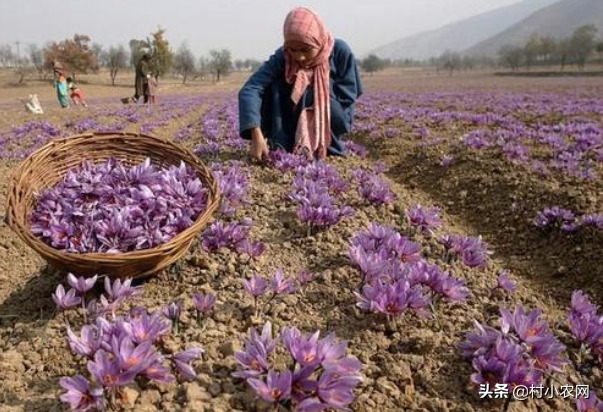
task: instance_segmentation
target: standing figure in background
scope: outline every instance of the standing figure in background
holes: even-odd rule
[[[151,75],[148,79],[148,87],[149,103],[151,104],[155,104],[156,100],[156,93],[158,85],[157,79],[155,77]]]
[[[335,39],[325,26],[321,17],[311,9],[300,7],[291,11],[286,17],[283,30],[284,44],[251,77],[239,92],[239,117],[241,138],[251,140],[250,153],[252,160],[260,161],[267,160],[269,148],[281,148],[289,152],[304,154],[313,158],[323,158],[327,155],[344,155],[344,147],[340,140],[341,135],[349,132],[352,126],[356,99],[362,94],[362,87],[355,58],[350,48],[343,40]]]
[[[70,93],[70,97],[72,101],[75,105],[81,104],[82,106],[87,107],[87,102],[86,104],[85,96],[81,89],[77,86],[71,77],[67,77],[67,81],[68,87]]]
[[[150,53],[146,50],[143,55],[139,61],[136,66],[135,77],[135,88],[134,101],[137,102],[141,96],[144,96],[144,103],[148,103],[149,99],[149,79],[151,78],[150,65]]]
[[[54,61],[53,64],[54,86],[57,91],[57,97],[60,104],[62,108],[69,108],[68,89],[67,80],[65,76],[63,65],[58,61]]]

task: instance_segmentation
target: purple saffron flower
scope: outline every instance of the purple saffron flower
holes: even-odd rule
[[[532,367],[522,360],[519,360],[515,362],[507,365],[504,378],[504,382],[509,384],[511,387],[522,386],[530,387],[539,385],[542,379],[542,372],[539,370]]]
[[[258,275],[254,274],[250,280],[243,280],[244,288],[249,294],[255,298],[264,294],[268,288],[268,282]]]
[[[569,361],[560,354],[566,349],[564,345],[559,342],[552,334],[548,334],[535,341],[534,340],[531,347],[530,354],[535,360],[535,366],[540,370],[551,373],[556,372],[562,373],[564,367]]]
[[[367,157],[369,153],[367,149],[363,146],[355,142],[351,141],[346,141],[342,143],[347,151],[361,158],[365,158]]]
[[[444,155],[441,160],[440,165],[443,167],[448,167],[452,164],[454,160],[454,156],[450,155]]]
[[[126,371],[121,371],[117,360],[111,356],[105,350],[101,349],[95,353],[94,360],[89,361],[87,365],[89,371],[96,382],[107,388],[113,388],[126,385],[133,381],[137,373],[138,372]]]
[[[182,310],[182,306],[180,302],[173,301],[165,307],[162,310],[163,315],[168,319],[172,321],[172,323],[177,323],[180,319],[181,312]]]
[[[561,208],[557,206],[548,207],[538,212],[534,220],[534,224],[538,227],[544,229],[550,226],[556,226],[560,228],[570,229],[572,224],[575,222],[575,216],[573,212],[569,210]]]
[[[463,358],[476,358],[488,354],[491,348],[493,348],[497,341],[502,336],[501,332],[489,326],[484,326],[474,320],[475,330],[476,331],[468,332],[466,336],[466,340],[459,345],[462,351]]]
[[[201,348],[190,348],[183,352],[174,355],[173,360],[175,365],[177,369],[183,377],[188,380],[192,380],[196,378],[197,374],[191,364],[191,362],[200,357],[204,352]]]
[[[440,209],[436,207],[431,208],[427,209],[423,209],[421,205],[417,205],[412,207],[406,211],[406,216],[410,224],[419,228],[424,232],[429,235],[433,235],[433,229],[441,226],[442,222],[439,216]]]
[[[448,275],[443,274],[436,277],[430,283],[430,285],[434,291],[442,295],[449,300],[455,302],[463,302],[468,298],[469,290],[464,285],[463,281]]]
[[[216,295],[211,293],[206,294],[194,293],[193,296],[193,303],[197,311],[198,311],[206,315],[213,310],[216,300]]]
[[[497,383],[502,383],[506,367],[505,363],[495,357],[479,356],[473,359],[472,366],[477,372],[471,375],[471,381],[477,384],[487,384],[494,385]]]
[[[260,242],[254,242],[254,243],[247,241],[243,241],[242,244],[237,246],[237,253],[244,253],[248,255],[250,259],[254,259],[262,255],[265,251],[265,247],[264,243]]]
[[[498,288],[499,288],[507,292],[512,293],[516,291],[517,287],[517,286],[516,282],[511,279],[508,271],[503,269],[499,273],[499,275],[497,279],[498,284]]]
[[[259,343],[266,348],[266,352],[269,354],[275,349],[276,345],[276,340],[272,336],[272,324],[268,320],[263,327],[261,335],[257,333],[255,328],[251,329],[250,334],[250,341]]]
[[[315,275],[307,269],[303,269],[298,272],[297,277],[297,281],[299,282],[300,286],[302,286],[312,281],[313,280]]]
[[[56,305],[59,310],[66,310],[75,306],[79,305],[81,302],[81,298],[76,296],[76,289],[71,289],[66,293],[62,285],[59,285],[56,290],[54,294],[52,294],[52,298]]]
[[[97,280],[98,276],[96,275],[91,278],[82,277],[76,278],[72,273],[68,273],[68,282],[71,286],[74,289],[80,294],[84,295],[88,291],[93,288]]]
[[[581,227],[586,227],[590,226],[599,229],[599,230],[603,230],[603,214],[588,214],[590,215],[585,215],[581,217],[579,225]]]
[[[170,322],[158,311],[153,312],[149,317],[148,313],[145,310],[137,316],[131,318],[129,324],[129,333],[134,343],[142,343],[148,341],[152,342],[159,337],[169,333],[171,326]]]
[[[295,280],[293,277],[289,277],[285,278],[285,275],[282,269],[278,269],[271,281],[270,288],[274,294],[287,294],[295,292]]]
[[[257,377],[268,371],[269,367],[267,358],[274,350],[276,346],[276,341],[272,337],[272,324],[267,321],[262,330],[261,336],[254,327],[250,330],[250,338],[245,341],[245,350],[236,352],[235,357],[238,363],[246,369],[232,373],[234,377],[244,378]]]
[[[113,338],[111,346],[113,354],[115,355],[119,366],[122,371],[128,371],[137,374],[149,366],[153,358],[152,356],[154,352],[152,348],[152,342],[148,341],[136,345],[132,343],[130,337],[126,336],[119,339]]]
[[[250,341],[246,342],[244,351],[237,351],[235,354],[236,361],[246,370],[234,372],[232,375],[235,377],[247,379],[253,377],[257,377],[268,371],[269,367],[267,357],[268,357],[268,353],[264,345],[257,341]]]
[[[163,364],[164,360],[162,356],[156,353],[155,353],[150,364],[142,373],[146,377],[157,382],[162,383],[169,383],[175,380],[174,376],[170,374],[170,368],[164,365]]]
[[[320,362],[317,351],[317,344],[320,332],[316,331],[313,335],[308,336],[301,334],[299,330],[293,327],[294,328],[284,328],[281,333],[282,339],[293,358],[302,366],[310,366]]]
[[[577,290],[572,293],[571,302],[571,312],[576,315],[579,316],[589,315],[596,316],[599,307],[592,303],[588,295],[581,290]]]
[[[327,404],[323,404],[318,398],[306,398],[297,405],[295,410],[298,412],[318,412],[323,411],[329,407]]]
[[[600,401],[594,393],[589,393],[589,398],[581,397],[577,398],[576,403],[578,412],[603,412],[603,402]]]
[[[318,381],[318,395],[322,402],[333,408],[342,410],[347,408],[354,401],[354,390],[362,381],[362,377],[355,375],[341,375],[335,371],[325,370],[321,375]]]
[[[109,277],[105,277],[104,281],[104,285],[105,291],[107,295],[111,301],[117,301],[121,298],[122,299],[126,299],[137,295],[141,293],[140,287],[131,287],[132,279],[127,279],[122,283],[121,279],[116,279],[112,285]]]
[[[74,377],[64,377],[60,379],[59,383],[62,388],[67,391],[60,396],[60,400],[65,403],[69,403],[72,410],[77,411],[87,411],[91,409],[103,410],[104,406],[103,391],[102,387],[91,387],[90,383],[81,374]]]
[[[101,330],[95,326],[87,325],[83,325],[81,332],[81,338],[78,338],[73,332],[69,326],[67,326],[67,331],[69,344],[73,353],[84,357],[91,358],[100,347],[103,340],[103,335]]]
[[[266,383],[256,378],[250,378],[246,380],[252,388],[260,397],[268,402],[275,404],[290,398],[291,393],[292,375],[291,371],[287,370],[279,374],[279,373],[273,370],[269,370]]]
[[[389,167],[386,165],[384,161],[378,161],[374,163],[373,168],[374,173],[381,174],[379,173],[384,173],[388,171],[389,171]]]

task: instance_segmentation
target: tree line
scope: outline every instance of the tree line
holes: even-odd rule
[[[535,33],[522,45],[504,45],[498,50],[497,57],[479,56],[466,55],[458,52],[446,51],[440,55],[426,60],[402,59],[395,60],[379,58],[376,54],[372,54],[359,61],[359,65],[367,72],[371,74],[389,67],[434,67],[437,72],[443,71],[451,75],[455,72],[466,71],[477,69],[491,69],[505,67],[514,70],[521,68],[529,70],[533,67],[558,65],[562,71],[568,65],[576,65],[582,70],[588,61],[597,53],[603,53],[603,38],[598,38],[597,28],[593,25],[586,25],[578,28],[567,38],[557,39],[551,36],[541,36]]]
[[[165,36],[165,29],[159,28],[145,39],[133,39],[129,41],[127,49],[123,44],[106,47],[92,42],[90,36],[77,34],[70,39],[49,43],[42,47],[35,44],[29,44],[21,50],[21,45],[18,41],[14,47],[9,44],[0,44],[0,67],[13,69],[18,79],[18,83],[22,83],[27,77],[36,76],[41,80],[47,79],[52,75],[53,61],[60,61],[68,73],[74,77],[80,74],[96,73],[102,68],[108,69],[113,86],[119,72],[134,67],[147,50],[151,56],[150,72],[158,79],[170,75],[180,77],[184,85],[188,79],[203,79],[210,75],[218,82],[234,70],[243,71],[253,71],[261,65],[260,61],[253,59],[234,59],[228,49],[210,50],[209,55],[196,57],[187,44],[183,43],[177,50],[173,50]]]
[[[577,28],[569,37],[558,39],[548,36],[541,36],[534,34],[522,45],[503,45],[498,52],[501,66],[516,70],[523,67],[529,71],[532,67],[558,65],[562,71],[568,65],[576,65],[582,70],[595,52],[603,52],[603,40],[597,38],[598,29],[593,25],[587,25]]]

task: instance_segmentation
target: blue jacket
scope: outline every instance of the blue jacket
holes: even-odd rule
[[[239,93],[239,112],[240,134],[243,139],[251,139],[251,128],[260,127],[272,148],[280,147],[290,152],[293,148],[298,119],[302,109],[313,105],[313,87],[308,87],[298,106],[294,107],[291,97],[292,86],[285,81],[285,58],[282,46],[248,80]],[[329,155],[344,155],[344,149],[339,138],[342,134],[350,132],[353,122],[355,101],[362,93],[362,87],[355,58],[350,48],[344,41],[336,39],[330,61],[331,145],[328,150]]]

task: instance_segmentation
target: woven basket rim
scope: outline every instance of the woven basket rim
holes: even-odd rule
[[[60,256],[90,264],[97,262],[101,263],[127,261],[142,261],[146,258],[151,258],[164,251],[169,251],[181,243],[192,242],[196,234],[202,230],[220,204],[221,196],[218,185],[209,168],[194,154],[186,148],[170,140],[149,134],[126,132],[90,132],[86,133],[57,138],[52,140],[32,153],[13,170],[9,182],[9,188],[5,210],[5,222],[25,243],[45,258],[45,254],[55,257]],[[118,253],[101,253],[97,252],[81,253],[68,252],[51,247],[33,234],[27,220],[32,210],[25,210],[26,221],[22,222],[15,216],[16,190],[19,186],[19,178],[33,161],[39,157],[44,159],[73,140],[89,138],[98,136],[104,137],[144,139],[169,146],[184,155],[181,161],[194,169],[197,176],[208,190],[207,205],[195,220],[193,224],[163,244],[150,248]],[[191,164],[185,157],[196,160],[196,164]],[[92,163],[97,163],[92,155]],[[61,178],[65,176],[63,172]],[[205,173],[204,177],[201,171]]]

